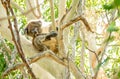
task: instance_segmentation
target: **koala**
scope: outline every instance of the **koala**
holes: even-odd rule
[[[48,33],[42,33],[42,27],[41,29],[42,23],[41,21],[30,21],[26,26],[25,30],[24,30],[26,35],[32,37],[32,43],[35,48],[40,51],[44,51],[48,49],[52,50],[55,54],[56,52],[57,54],[58,50],[57,36],[57,34],[58,36],[57,31],[52,31]]]

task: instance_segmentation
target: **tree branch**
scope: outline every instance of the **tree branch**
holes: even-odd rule
[[[66,57],[65,54],[65,47],[63,43],[63,31],[60,29],[58,29],[58,44],[59,54],[62,55],[63,58],[63,56]],[[61,28],[61,21],[60,23],[61,19],[65,13],[66,9],[65,7],[66,1],[67,0],[59,0],[59,2],[58,11],[59,9],[58,13],[59,11],[58,18],[59,18],[58,23],[59,28]]]
[[[102,54],[100,59],[98,65],[102,63],[102,60],[107,46],[109,42],[110,36],[111,38],[111,33],[109,33],[105,40],[106,41],[103,45],[103,49],[101,51]],[[96,79],[100,68],[99,66],[98,69],[97,69],[95,74],[94,79]],[[107,38],[107,42],[106,40]]]
[[[98,56],[96,52],[90,49],[86,46],[86,47],[90,52],[94,53],[98,62],[99,62],[99,60]]]
[[[52,51],[48,50],[48,51],[41,52],[36,55],[32,57],[28,58],[28,63],[31,64],[38,61],[39,60],[43,58],[50,58],[62,65],[67,66],[67,64],[65,63],[55,55]],[[14,70],[21,68],[25,66],[25,63],[19,63],[17,64],[16,64],[13,66],[7,69],[2,75],[3,77],[6,76],[7,76],[7,74]]]
[[[35,76],[31,69],[26,60],[21,46],[19,32],[17,26],[18,28],[17,23],[17,22],[16,18],[13,18],[14,24],[14,28],[16,33],[14,33],[14,32],[11,21],[9,20],[11,19],[8,19],[9,27],[12,34],[13,40],[17,49],[20,56],[22,60],[26,66],[28,70],[28,71],[31,75],[32,78],[35,79],[37,78]],[[6,1],[1,0],[1,1],[3,5],[6,10],[7,16],[10,16],[10,13],[14,16],[15,16],[13,11],[10,5],[10,0]],[[16,35],[15,36],[15,34],[16,34]],[[10,12],[9,12],[9,11],[10,11]]]
[[[69,60],[70,64],[69,65],[68,63],[68,59],[64,59],[64,61],[56,56],[52,51],[48,50],[48,51],[41,52],[34,56],[29,58],[28,60],[29,64],[31,64],[38,61],[39,60],[43,58],[48,58],[52,59],[58,63],[66,67],[68,67],[68,64],[70,67],[71,72],[72,71],[76,78],[76,79],[80,79],[81,77],[82,71],[81,73],[71,60]],[[8,74],[12,71],[20,68],[25,66],[25,63],[19,63],[7,69],[2,75],[2,76],[6,76]],[[83,74],[82,76],[84,77]]]
[[[80,20],[83,22],[86,27],[87,30],[91,32],[93,32],[89,25],[89,24],[86,19],[82,16],[81,15],[73,19],[66,23],[67,24],[62,25],[62,30],[63,30],[71,25],[76,22]]]
[[[50,2],[51,14],[52,26],[52,30],[54,30],[55,32],[56,28],[55,22],[55,18],[54,5],[54,0],[50,0]]]
[[[38,17],[41,17],[41,12],[40,7],[37,7]],[[36,6],[37,6],[41,5],[39,4],[39,0],[36,0]]]

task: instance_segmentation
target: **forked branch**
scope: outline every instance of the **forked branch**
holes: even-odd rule
[[[67,24],[62,25],[62,27],[61,27],[63,31],[66,27],[68,27],[74,23],[77,22],[81,20],[84,24],[85,25],[87,30],[91,32],[93,32],[89,24],[86,19],[82,16],[81,15],[73,19],[66,23]]]
[[[43,58],[48,58],[52,59],[58,63],[66,67],[68,66],[68,59],[63,59],[65,60],[61,59],[55,55],[52,51],[48,50],[48,51],[41,52],[34,56],[28,59],[28,63],[31,64],[38,61],[39,60]],[[19,63],[7,69],[2,75],[2,76],[6,76],[7,75],[12,71],[20,68],[25,66],[25,63]],[[71,60],[69,60],[70,64],[70,70],[74,73],[72,74],[76,74],[75,77],[78,77],[76,79],[80,78],[82,73],[82,71],[81,73]],[[83,75],[83,77],[84,77],[84,76]]]

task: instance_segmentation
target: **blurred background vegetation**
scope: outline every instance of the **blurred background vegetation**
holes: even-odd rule
[[[85,11],[84,16],[85,14],[88,21],[92,27],[94,29],[95,29],[98,34],[96,34],[96,38],[97,46],[99,47],[103,41],[103,36],[105,35],[98,31],[100,31],[103,29],[99,28],[98,30],[96,26],[103,25],[99,23],[101,23],[101,20],[104,20],[104,16],[111,16],[111,13],[116,10],[117,10],[117,15],[116,13],[114,17],[116,19],[111,21],[113,22],[110,22],[109,26],[106,30],[111,33],[113,34],[109,40],[109,45],[108,45],[106,50],[105,51],[105,55],[103,59],[101,64],[99,66],[104,68],[105,72],[107,76],[107,77],[111,79],[111,78],[115,79],[114,76],[115,75],[117,75],[117,79],[120,79],[120,29],[120,17],[119,19],[120,13],[120,0],[86,0],[85,9]],[[11,62],[12,57],[9,53],[9,51],[13,51],[15,49],[13,44],[8,41],[9,40],[4,39],[4,41],[2,37],[1,36],[0,43],[0,79],[3,72],[7,69],[9,65],[8,62]],[[45,21],[51,21],[50,9],[48,0],[44,0],[41,7],[42,17]],[[80,67],[80,55],[79,53],[81,49],[81,40],[79,37],[76,41],[76,51],[75,62],[78,67]],[[26,22],[27,24],[26,18],[23,14],[22,16],[17,16],[18,24],[20,33],[23,34],[23,30],[25,26]],[[6,79],[22,79],[22,75],[20,71],[18,70],[14,70],[16,71],[12,71],[9,75],[4,78]],[[88,53],[88,49],[86,49],[85,52],[85,73],[88,74],[90,73],[90,68],[88,62],[89,62]],[[25,9],[26,9],[26,7],[25,0],[14,0],[19,6]],[[55,5],[54,9],[55,13],[55,17],[57,20],[58,16],[58,0],[54,0],[54,5]],[[72,0],[67,0],[66,4],[66,8],[70,8],[70,3],[71,5]],[[16,53],[16,58],[15,63],[10,63],[13,64],[14,64],[18,62],[21,62],[21,59],[17,55]],[[13,6],[15,14],[18,15],[22,13],[17,9],[14,7]],[[71,37],[73,34],[73,29],[71,26]],[[71,50],[72,49],[68,50],[71,51]]]

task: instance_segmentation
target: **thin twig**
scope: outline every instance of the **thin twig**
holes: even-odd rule
[[[94,51],[90,49],[86,46],[86,47],[90,52],[94,53],[98,62],[99,62],[99,60],[98,56],[95,51]]]

